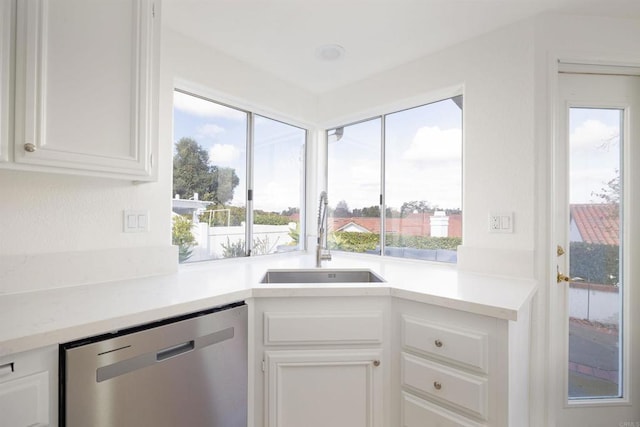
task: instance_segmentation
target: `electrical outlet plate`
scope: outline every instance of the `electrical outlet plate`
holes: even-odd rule
[[[123,232],[128,233],[149,232],[149,212],[145,210],[123,210]]]
[[[513,212],[490,212],[489,215],[489,233],[513,233],[513,226],[514,216]]]

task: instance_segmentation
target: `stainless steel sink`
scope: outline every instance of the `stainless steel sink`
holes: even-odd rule
[[[292,269],[290,270],[268,270],[262,278],[261,283],[368,283],[385,282],[382,278],[373,272],[367,269]]]

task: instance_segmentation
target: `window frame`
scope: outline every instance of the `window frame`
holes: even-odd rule
[[[464,149],[465,141],[464,132],[465,126],[464,101],[465,97],[463,86],[456,86],[436,91],[426,96],[415,97],[411,99],[370,110],[370,112],[343,120],[334,120],[324,126],[323,136],[325,145],[324,158],[324,188],[328,188],[329,174],[329,155],[328,144],[330,133],[337,129],[359,124],[367,121],[380,119],[381,144],[380,151],[380,230],[380,253],[376,256],[398,258],[394,255],[385,255],[386,239],[386,220],[387,216],[386,189],[386,116],[417,108],[458,97],[462,97],[462,114],[461,121],[462,125],[461,158],[461,201],[460,212],[464,213]],[[430,261],[413,258],[403,258],[398,259],[414,261],[445,263],[441,261]],[[464,217],[462,217],[462,230],[461,241],[464,242]],[[457,266],[457,262],[450,264]]]
[[[225,95],[192,83],[176,80],[172,90],[172,122],[171,139],[175,137],[173,129],[173,112],[174,108],[173,93],[178,92],[190,96],[241,112],[247,115],[246,132],[246,155],[245,159],[246,171],[245,175],[246,187],[244,198],[246,206],[245,219],[245,252],[243,257],[221,258],[213,258],[190,262],[186,264],[205,262],[220,261],[230,259],[251,257],[257,255],[252,255],[252,245],[254,233],[254,211],[253,200],[254,184],[255,152],[254,133],[256,116],[281,123],[304,131],[304,138],[302,162],[303,176],[301,184],[302,192],[300,202],[299,225],[300,229],[298,245],[296,252],[306,251],[307,247],[306,237],[307,223],[306,219],[307,196],[309,143],[311,138],[311,129],[310,125],[257,106],[248,104],[237,99],[232,99]],[[284,255],[282,254],[274,253],[266,255]]]

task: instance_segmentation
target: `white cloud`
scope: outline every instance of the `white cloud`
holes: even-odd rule
[[[401,161],[387,165],[387,191],[386,198],[388,206],[398,208],[405,202],[413,200],[425,200],[442,208],[461,208],[461,194],[462,176],[461,165],[454,166],[450,163],[422,168],[411,161]]]
[[[576,148],[593,149],[598,148],[605,149],[618,146],[619,140],[619,126],[608,126],[601,121],[592,119],[583,122],[572,131],[570,138],[572,148]]]
[[[203,99],[176,91],[174,93],[174,108],[179,110],[199,117],[224,118],[235,120],[246,120],[246,113]]]
[[[459,129],[441,129],[437,127],[422,127],[416,133],[409,147],[403,154],[403,159],[407,160],[423,162],[438,162],[454,160],[459,160],[461,157],[462,131]]]
[[[197,129],[197,133],[198,137],[213,138],[220,134],[225,132],[224,128],[216,124],[205,124]]]
[[[299,205],[300,201],[300,190],[296,185],[291,185],[291,181],[270,181],[266,183],[261,183],[256,186],[254,194],[254,207],[259,210],[279,212],[289,207],[294,207]]]
[[[570,136],[570,203],[588,203],[601,201],[592,193],[600,193],[607,182],[615,177],[620,167],[619,138],[619,126],[608,126],[601,121],[592,119],[581,122],[573,131]]]
[[[228,144],[214,144],[212,148],[210,149],[209,154],[212,164],[228,164],[232,163],[239,158],[241,153],[237,148],[232,145]]]

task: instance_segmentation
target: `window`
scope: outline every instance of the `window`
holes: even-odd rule
[[[358,123],[327,130],[328,152],[328,191],[331,210],[329,230],[331,249],[455,263],[457,259],[457,246],[461,244],[462,230],[462,95],[429,104],[388,114]]]
[[[185,262],[268,254],[302,249],[304,239],[299,239],[301,226],[300,220],[304,197],[304,166],[306,139],[306,130],[256,114],[214,102],[208,99],[176,90],[174,96],[173,198],[172,202],[173,222],[172,242],[179,247],[180,262]]]
[[[381,161],[381,120],[378,118],[335,129],[328,134],[328,183],[327,190],[330,204],[329,219],[329,243],[332,248],[346,251],[379,253],[380,241],[380,209],[381,177],[380,173]]]

